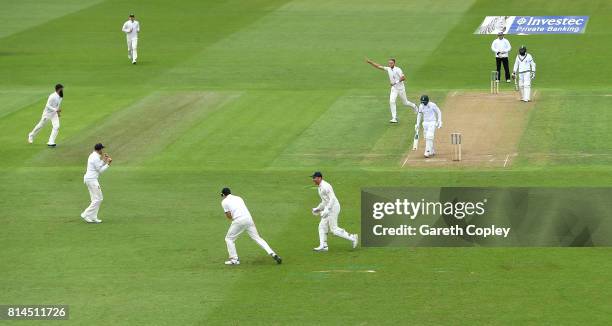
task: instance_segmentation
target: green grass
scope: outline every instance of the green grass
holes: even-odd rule
[[[515,2],[471,1],[252,1],[100,1],[35,6],[32,2],[13,2],[0,30],[0,199],[0,304],[70,304],[73,325],[146,324],[608,324],[611,286],[609,248],[406,248],[350,250],[348,244],[336,238],[330,240],[331,252],[319,256],[310,251],[317,242],[317,222],[308,212],[319,201],[308,175],[319,168],[329,177],[343,206],[339,224],[354,232],[359,231],[360,189],[367,186],[435,186],[458,185],[501,186],[612,186],[612,136],[606,131],[611,120],[609,43],[612,6],[608,1],[532,1]],[[400,168],[401,158],[410,146],[413,114],[400,106],[400,126],[388,126],[386,76],[363,63],[365,55],[381,62],[393,55],[408,76],[408,95],[412,99],[426,92],[444,108],[443,99],[450,90],[486,90],[491,38],[471,34],[485,14],[591,15],[586,35],[510,36],[514,48],[526,43],[539,65],[534,87],[540,93],[519,146],[519,161],[508,169]],[[226,227],[218,193],[226,185],[246,199],[263,237],[283,256],[285,263],[278,267],[245,235],[237,242],[242,264],[239,268],[224,267]],[[77,217],[89,200],[82,178],[88,153],[97,140],[106,143],[115,163],[101,178],[105,199],[101,211],[102,225],[86,225]],[[26,144],[26,134],[39,119],[46,97],[57,81],[66,85],[58,149],[48,150],[44,145],[50,127],[43,130],[33,146]],[[138,66],[129,65],[120,27],[129,11],[134,10],[142,23]]]

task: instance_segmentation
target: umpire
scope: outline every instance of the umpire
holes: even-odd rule
[[[496,60],[497,80],[499,80],[501,75],[500,72],[501,64],[503,63],[505,74],[506,82],[509,83],[511,82],[510,77],[508,55],[511,50],[511,46],[509,41],[505,38],[503,32],[498,32],[498,38],[494,40],[491,46],[491,50],[495,53]]]

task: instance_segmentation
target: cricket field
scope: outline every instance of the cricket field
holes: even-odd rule
[[[350,232],[360,232],[360,189],[369,186],[612,186],[612,61],[612,2],[603,0],[453,1],[373,1],[297,0],[209,1],[24,0],[6,2],[0,14],[0,305],[31,304],[69,304],[71,320],[57,323],[84,325],[342,325],[539,324],[610,325],[612,301],[611,248],[352,248],[340,238],[330,238],[330,252],[317,255],[311,249],[318,245],[317,220],[309,211],[320,201],[309,174],[319,169],[332,184],[342,206],[339,224]],[[364,63],[366,56],[382,63],[393,56],[406,75],[408,98],[415,102],[425,93],[457,122],[464,115],[450,112],[461,106],[480,106],[464,123],[492,130],[514,112],[521,120],[509,127],[512,140],[502,153],[487,153],[474,163],[425,164],[411,153],[415,113],[398,103],[400,124],[389,125],[388,77]],[[489,95],[489,75],[495,64],[490,45],[494,36],[472,34],[485,15],[590,15],[585,34],[509,36],[513,49],[511,65],[521,44],[525,44],[537,62],[538,74],[532,85],[536,101],[524,106],[517,100],[497,119],[487,119],[487,109],[495,110],[496,95]],[[220,189],[227,186],[246,200],[261,235],[285,260],[278,266],[245,234],[237,242],[241,266],[224,266],[227,255],[224,239],[228,224],[220,204]],[[96,142],[102,142],[115,161],[100,179],[104,195],[99,225],[85,224],[79,216],[90,200],[82,179],[88,155]],[[54,150],[45,145],[51,126],[46,126],[32,145],[26,141],[56,83],[65,85],[58,145]],[[131,11],[141,22],[138,65],[129,64],[122,25]],[[499,99],[516,96],[512,84],[501,83]],[[0,322],[36,326],[40,321]],[[451,130],[438,134],[446,140]]]

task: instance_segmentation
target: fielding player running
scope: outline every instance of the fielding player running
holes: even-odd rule
[[[103,200],[103,196],[100,185],[98,181],[100,174],[107,170],[110,166],[112,162],[112,158],[105,153],[103,153],[103,148],[105,148],[100,142],[94,146],[94,151],[89,155],[87,163],[87,169],[84,178],[84,182],[88,189],[90,194],[91,202],[89,206],[81,213],[81,217],[88,223],[100,223],[102,222],[97,216],[101,204]]]
[[[442,127],[442,116],[439,107],[434,103],[429,101],[428,95],[422,95],[420,99],[421,104],[418,109],[417,116],[417,121],[415,127],[415,131],[417,131],[422,118],[423,131],[425,138],[425,150],[424,155],[426,159],[434,155],[435,155],[434,143],[435,129]]]
[[[401,68],[400,68],[395,65],[396,61],[392,58],[388,60],[388,65],[389,66],[385,67],[369,59],[366,59],[366,62],[376,68],[387,72],[390,82],[391,89],[390,92],[390,109],[392,117],[390,121],[392,123],[397,123],[396,101],[398,94],[402,102],[405,106],[411,106],[416,113],[417,106],[413,103],[408,100],[406,94],[404,82],[406,78]]]
[[[43,127],[51,120],[52,126],[52,130],[47,145],[50,147],[55,147],[56,145],[55,141],[59,131],[60,125],[60,116],[61,110],[60,105],[63,98],[63,85],[58,83],[55,87],[55,92],[51,93],[49,96],[40,120],[34,128],[28,135],[28,143],[33,143],[34,139]]]
[[[338,226],[338,218],[340,211],[340,205],[336,197],[332,187],[329,183],[323,180],[323,176],[321,172],[315,172],[312,176],[313,181],[318,187],[318,192],[322,202],[316,207],[311,210],[314,215],[320,215],[321,219],[319,225],[319,235],[320,245],[312,250],[319,252],[328,252],[327,235],[331,229],[332,234],[352,242],[352,247],[356,249],[358,242],[358,234],[350,234],[346,231]]]
[[[275,260],[278,264],[282,264],[282,259],[273,251],[265,240],[260,237],[257,230],[251,215],[242,198],[231,194],[231,190],[228,188],[223,188],[221,192],[222,200],[222,206],[226,216],[231,222],[230,227],[225,238],[229,255],[229,260],[224,263],[227,265],[239,265],[240,263],[236,249],[235,242],[239,235],[246,230],[249,236]]]
[[[516,58],[513,70],[512,78],[519,78],[518,81],[519,88],[521,95],[521,100],[525,102],[530,102],[531,84],[531,79],[535,79],[536,64],[531,54],[527,53],[527,48],[523,45],[519,50],[519,53]]]
[[[138,33],[140,32],[140,27],[139,22],[135,18],[134,14],[130,14],[128,20],[123,24],[122,31],[126,34],[128,50],[128,57],[132,62],[132,64],[136,64],[137,60]]]

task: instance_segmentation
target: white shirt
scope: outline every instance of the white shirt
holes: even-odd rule
[[[44,112],[42,113],[46,114],[50,114],[55,113],[59,110],[62,99],[57,92],[54,92],[49,95],[48,100],[45,106]]]
[[[330,210],[335,209],[340,210],[340,205],[336,197],[332,187],[329,183],[324,180],[322,180],[318,187],[318,193],[321,199],[321,203],[317,206],[317,210],[330,212]]]
[[[124,23],[124,24],[121,31],[125,32],[128,40],[136,39],[138,38],[138,34],[140,30],[140,26],[138,21],[134,20],[134,21],[129,20]]]
[[[441,112],[438,106],[434,103],[430,101],[427,105],[420,104],[418,109],[417,126],[419,122],[423,118],[423,123],[427,123],[436,122],[440,124],[442,123],[442,117]]]
[[[83,179],[88,180],[98,179],[99,175],[105,171],[110,166],[101,159],[101,155],[94,150],[88,157],[87,165],[87,169]]]
[[[245,217],[251,219],[252,217],[242,198],[231,194],[229,194],[223,199],[221,204],[225,212],[231,212],[232,220],[236,220],[236,219]]]
[[[527,52],[525,56],[517,55],[515,62],[513,71],[516,73],[533,72],[537,71],[536,70],[536,66],[535,61],[534,61],[532,56],[528,53]]]
[[[391,86],[399,90],[404,88],[404,82],[400,80],[404,75],[402,69],[396,66],[395,66],[392,68],[388,67],[384,67],[384,69],[388,74],[390,82],[394,86]]]
[[[507,58],[508,54],[511,50],[511,46],[509,41],[505,38],[501,39],[497,38],[492,42],[491,49],[496,56],[496,57],[503,58]],[[499,55],[497,54],[499,51]]]

